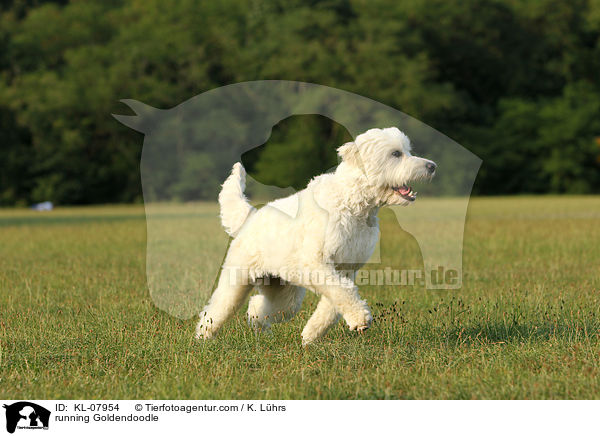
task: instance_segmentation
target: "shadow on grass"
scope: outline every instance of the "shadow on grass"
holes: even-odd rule
[[[464,325],[457,325],[445,327],[439,327],[428,333],[427,340],[439,341],[441,337],[448,343],[461,344],[493,344],[547,341],[556,339],[568,342],[574,342],[593,339],[597,341],[600,325],[596,320],[576,321],[565,320],[553,321],[544,321],[537,323],[526,323],[518,324],[497,320],[488,322],[484,324]]]

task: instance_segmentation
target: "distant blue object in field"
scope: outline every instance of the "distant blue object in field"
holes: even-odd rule
[[[52,202],[48,201],[44,202],[43,202],[35,204],[31,206],[31,209],[38,211],[49,211],[53,210],[54,206]]]

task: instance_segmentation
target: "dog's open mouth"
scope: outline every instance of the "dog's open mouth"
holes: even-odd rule
[[[399,187],[392,187],[392,188],[395,192],[406,200],[409,201],[415,201],[417,194],[417,192],[413,192],[412,187],[404,185],[403,185]]]

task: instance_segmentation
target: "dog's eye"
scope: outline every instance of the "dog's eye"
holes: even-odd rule
[[[397,157],[397,158],[402,156],[402,152],[397,150],[392,153],[392,156]]]

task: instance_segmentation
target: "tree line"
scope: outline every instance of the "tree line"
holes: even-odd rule
[[[600,184],[600,0],[423,0],[403,1],[381,0],[230,0],[214,1],[176,0],[84,1],[0,0],[0,205],[23,205],[48,199],[61,204],[128,202],[141,200],[139,165],[143,137],[114,120],[110,113],[130,113],[118,100],[129,97],[159,108],[171,108],[198,94],[220,86],[249,80],[280,79],[310,82],[343,89],[382,102],[424,122],[463,145],[484,160],[473,191],[482,195],[529,193],[598,193]],[[261,152],[248,156],[249,171],[268,183],[296,186],[335,161],[335,149],[348,134],[327,119],[300,117],[281,124]],[[281,158],[283,143],[293,152],[293,159]],[[206,165],[198,163],[198,171],[206,171]],[[190,184],[198,175],[190,171]],[[305,146],[312,152],[299,152]]]

